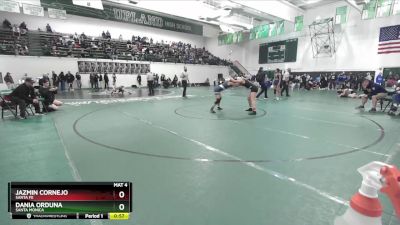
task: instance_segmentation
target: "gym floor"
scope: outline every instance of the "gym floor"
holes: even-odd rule
[[[181,90],[172,88],[165,91],[159,91],[155,97],[140,97],[148,91],[133,90],[133,94],[120,98],[110,98],[103,92],[92,93],[88,90],[76,91],[74,95],[63,95],[65,104],[60,111],[23,120],[16,120],[9,117],[0,122],[1,155],[0,160],[0,201],[0,224],[83,224],[198,225],[246,224],[307,225],[332,224],[335,217],[344,213],[350,198],[358,189],[361,183],[361,175],[356,171],[359,167],[376,160],[400,165],[400,134],[400,120],[379,112],[373,114],[353,109],[360,104],[360,99],[338,99],[334,91],[295,91],[290,98],[274,101],[270,90],[270,100],[257,100],[257,116],[249,116],[244,110],[248,108],[247,99],[248,90],[240,87],[223,92],[222,110],[213,115],[208,111],[214,100],[212,89],[204,87],[188,88],[189,97],[185,99],[180,98]],[[7,182],[12,181],[133,181],[133,212],[129,221],[116,222],[106,221],[11,221],[7,212]],[[400,225],[386,196],[381,194],[380,198],[384,205],[383,224],[388,225]]]

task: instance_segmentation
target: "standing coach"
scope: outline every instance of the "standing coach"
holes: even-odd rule
[[[186,97],[186,90],[188,83],[188,76],[187,69],[188,68],[184,67],[184,72],[182,72],[181,77],[183,89],[183,92],[182,97]]]
[[[149,89],[149,96],[153,96],[154,94],[154,77],[153,73],[150,72],[150,70],[147,70],[147,85]]]

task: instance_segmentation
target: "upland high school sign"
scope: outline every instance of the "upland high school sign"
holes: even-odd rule
[[[182,20],[172,18],[158,15],[140,10],[132,8],[125,7],[121,5],[110,4],[106,2],[103,2],[103,10],[81,6],[72,4],[72,0],[41,0],[42,6],[46,8],[54,8],[66,10],[67,14],[71,14],[81,16],[110,20],[146,26],[162,29],[199,35],[203,35],[203,26],[193,23]]]
[[[165,21],[164,22],[163,17],[155,16],[143,13],[138,13],[134,11],[117,8],[113,8],[114,16],[115,19],[118,20],[125,22],[133,23],[143,25],[151,26],[160,28],[164,28],[164,27],[173,29],[174,30],[182,31],[190,33],[192,32],[192,26],[186,24],[182,24],[177,22],[171,21]]]

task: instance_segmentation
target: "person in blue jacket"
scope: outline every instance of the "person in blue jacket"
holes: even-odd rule
[[[364,80],[362,83],[362,87],[365,95],[362,98],[362,104],[356,108],[359,109],[364,109],[364,106],[368,100],[369,99],[371,99],[372,103],[372,108],[368,111],[371,112],[376,112],[376,107],[378,100],[379,100],[386,97],[387,95],[387,91],[381,85],[377,84],[370,80]]]
[[[382,73],[380,73],[376,75],[375,79],[375,83],[381,85],[381,87],[384,83],[384,79]]]

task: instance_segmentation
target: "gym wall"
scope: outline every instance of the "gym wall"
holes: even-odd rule
[[[343,1],[308,10],[304,15],[304,27],[302,32],[291,33],[275,37],[244,42],[237,45],[230,45],[218,46],[217,37],[209,38],[206,43],[206,47],[215,55],[233,60],[239,60],[251,73],[255,73],[260,66],[273,69],[278,68],[284,69],[289,67],[294,71],[323,71],[342,70],[346,71],[351,70],[376,70],[381,67],[398,67],[400,62],[400,54],[377,55],[377,53],[380,27],[395,25],[400,24],[400,15],[393,15],[388,17],[365,20],[361,20],[361,14],[348,4]],[[312,23],[317,17],[323,18],[334,17],[336,8],[347,4],[349,12],[347,23],[340,27],[336,27],[335,30],[337,52],[332,58],[313,58],[312,49],[308,25]],[[269,42],[271,42],[299,37],[297,57],[297,61],[293,63],[258,64],[259,54],[259,44]],[[292,31],[294,27],[289,27],[285,25],[285,31]]]
[[[28,56],[18,56],[0,55],[0,72],[3,72],[3,78],[6,72],[10,72],[16,82],[23,77],[25,73],[34,78],[40,77],[44,74],[50,73],[54,70],[58,75],[62,70],[65,74],[69,71],[74,74],[78,71],[78,60],[83,60],[76,58],[40,57]],[[151,71],[160,75],[164,74],[172,79],[176,73],[179,77],[183,70],[183,67],[186,66],[188,70],[190,83],[203,83],[208,77],[210,83],[217,78],[217,74],[221,73],[227,76],[229,72],[229,68],[224,66],[198,65],[152,62],[150,64]],[[126,86],[137,85],[137,74],[117,74],[117,84]],[[89,86],[89,78],[88,74],[82,74],[82,83],[84,88]],[[146,79],[143,74],[142,81],[142,85],[146,85]],[[130,62],[134,63],[134,61],[119,60],[115,60],[115,62]],[[91,60],[96,60],[94,59],[89,59],[85,58],[84,61]],[[0,87],[5,86],[6,85],[0,83]]]
[[[28,29],[33,30],[41,29],[45,31],[46,23],[50,24],[54,32],[58,32],[72,34],[76,32],[80,35],[83,31],[86,35],[93,36],[101,36],[102,31],[110,31],[112,38],[118,38],[121,33],[124,40],[131,39],[132,35],[152,37],[154,41],[180,41],[191,44],[197,47],[203,47],[205,44],[206,36],[217,36],[218,30],[213,26],[203,25],[203,36],[189,34],[153,28],[131,24],[96,19],[71,15],[67,15],[67,20],[54,19],[48,18],[46,11],[44,17],[31,16],[20,13],[1,12],[0,19],[2,21],[7,18],[13,24],[19,24],[24,21],[27,23]],[[4,76],[6,72],[10,72],[15,80],[19,80],[26,72],[29,76],[38,77],[54,70],[58,75],[62,70],[65,74],[68,70],[74,74],[78,71],[77,58],[40,57],[28,56],[18,56],[0,55],[0,71]],[[221,66],[197,65],[187,65],[189,72],[191,82],[196,83],[204,82],[208,77],[211,83],[216,78],[218,73],[228,74],[228,68]],[[174,74],[178,75],[182,72],[184,64],[158,63],[151,63],[151,71],[159,74],[163,73],[172,79]],[[129,86],[136,83],[136,75],[122,75],[117,75],[118,85]],[[88,75],[82,75],[83,82],[83,87],[88,87]],[[145,79],[142,79],[142,84],[146,85]],[[0,83],[0,87],[6,85]]]

